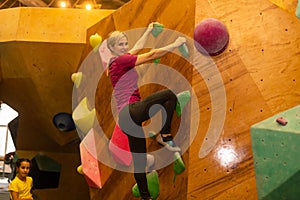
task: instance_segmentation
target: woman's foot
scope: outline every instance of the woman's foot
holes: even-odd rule
[[[174,144],[173,137],[172,138],[171,134],[158,134],[158,136],[156,138],[157,142],[162,145],[166,147],[169,151],[179,152],[181,151],[180,147],[176,146],[175,142]]]

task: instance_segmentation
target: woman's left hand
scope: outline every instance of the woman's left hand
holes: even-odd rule
[[[155,23],[158,23],[156,22],[151,22],[148,26],[147,31],[150,32],[152,31]]]
[[[177,47],[178,47],[185,43],[186,42],[186,38],[184,37],[178,37],[173,44]]]

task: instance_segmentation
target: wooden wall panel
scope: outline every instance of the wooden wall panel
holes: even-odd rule
[[[26,41],[68,43],[85,43],[86,29],[93,25],[101,19],[111,14],[115,10],[97,9],[90,10],[82,9],[74,9],[48,8],[21,7],[8,9],[1,9],[0,14],[3,20],[0,26],[0,42],[11,41]]]
[[[218,67],[224,82],[227,103],[225,124],[221,135],[213,150],[205,157],[201,159],[198,154],[206,135],[211,115],[211,106],[205,85],[197,73],[193,74],[193,86],[197,94],[202,95],[197,99],[200,103],[201,118],[199,130],[190,150],[188,185],[188,199],[257,199],[256,187],[250,136],[250,126],[278,112],[294,106],[299,103],[299,81],[300,76],[299,67],[299,55],[300,51],[299,44],[299,27],[300,20],[290,13],[284,11],[268,1],[240,1],[236,3],[225,1],[196,1],[195,26],[203,19],[212,17],[220,20],[227,26],[230,37],[230,43],[225,52],[218,56],[212,57]]]
[[[3,80],[0,86],[0,95],[2,99],[18,111],[20,116],[20,123],[18,129],[17,149],[28,150],[55,150],[59,151],[66,144],[78,138],[76,131],[63,134],[54,127],[52,120],[53,116],[59,112],[72,112],[71,108],[72,100],[70,97],[72,93],[72,82],[70,78],[72,72],[79,61],[80,57],[80,50],[84,49],[82,45],[53,44],[28,42],[9,42],[1,45],[2,57],[6,59],[2,61],[2,66]],[[74,149],[66,146],[66,151],[74,151]],[[32,144],[32,138],[35,138],[38,142]],[[66,53],[70,53],[71,57],[62,55]],[[76,60],[73,56],[78,56]]]

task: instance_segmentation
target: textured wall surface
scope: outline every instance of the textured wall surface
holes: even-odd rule
[[[277,114],[252,126],[251,129],[251,136],[253,151],[257,189],[259,199],[274,199],[278,198],[283,199],[298,199],[300,194],[297,185],[300,179],[299,175],[300,171],[299,167],[300,163],[298,157],[300,137],[300,106],[297,106]],[[277,122],[276,120],[288,122],[284,125]]]
[[[199,23],[203,18],[212,17],[221,20],[227,27],[230,37],[230,41],[228,47],[224,53],[213,58],[222,76],[226,92],[226,114],[224,127],[220,137],[211,152],[201,160],[197,155],[202,144],[206,142],[208,126],[211,121],[212,110],[215,105],[211,103],[209,92],[205,88],[205,84],[196,78],[197,72],[193,77],[193,85],[197,94],[201,94],[199,99],[201,106],[201,119],[199,131],[190,149],[188,199],[257,199],[256,186],[251,144],[250,131],[251,125],[298,104],[299,100],[299,80],[300,76],[299,67],[299,45],[300,21],[293,13],[289,13],[268,1],[241,1],[234,3],[227,1],[196,1],[196,7],[195,24]]]

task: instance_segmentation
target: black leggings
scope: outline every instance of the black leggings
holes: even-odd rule
[[[170,133],[171,127],[171,123],[177,101],[176,96],[171,90],[167,89],[155,93],[138,102],[132,103],[126,106],[120,111],[119,116],[119,125],[123,132],[127,134],[129,142],[130,149],[132,153],[133,158],[134,170],[134,176],[138,186],[142,198],[146,198],[150,197],[147,184],[146,173],[146,167],[147,161],[146,152],[146,141],[145,136],[142,125],[143,122],[149,119],[157,113],[157,112],[162,110],[162,116],[163,126],[160,133],[166,134]]]

